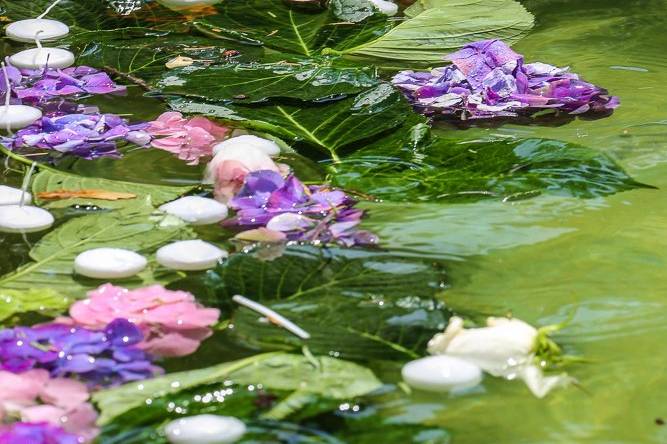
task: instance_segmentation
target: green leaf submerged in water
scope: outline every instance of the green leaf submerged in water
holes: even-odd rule
[[[15,271],[0,278],[0,287],[4,290],[22,290],[44,288],[50,288],[76,298],[84,297],[86,291],[97,287],[105,281],[75,276],[73,268],[75,256],[84,251],[95,248],[108,247],[122,248],[145,254],[152,254],[156,249],[170,241],[192,238],[194,234],[185,223],[174,217],[161,214],[153,214],[154,208],[138,202],[135,206],[112,212],[102,212],[76,218],[68,221],[46,234],[30,251],[32,261],[20,267]],[[149,261],[149,267],[134,278],[118,281],[118,285],[133,287],[156,283],[165,283],[177,279],[179,274],[169,271],[161,270],[153,261]]]
[[[450,313],[435,296],[445,284],[445,272],[425,261],[371,251],[357,251],[350,253],[340,249],[321,250],[316,248],[290,247],[280,257],[272,261],[263,261],[249,254],[234,255],[224,264],[202,276],[196,276],[173,285],[195,292],[203,304],[220,308],[225,312],[235,311],[232,317],[233,327],[226,331],[235,341],[254,349],[286,349],[297,350],[305,343],[314,353],[329,354],[346,359],[365,361],[373,359],[411,359],[422,355],[427,341],[445,326]],[[230,300],[238,293],[268,306],[310,332],[310,339],[303,341],[285,330],[262,321],[257,313],[238,306]]]
[[[401,93],[388,84],[382,83],[376,87],[349,98],[328,103],[273,103],[268,106],[225,105],[193,100],[179,99],[169,102],[174,110],[189,113],[199,113],[225,120],[251,128],[272,133],[292,143],[302,142],[337,159],[339,150],[399,126],[413,112]]]
[[[509,44],[513,44],[525,35],[533,27],[534,17],[516,0],[421,0],[406,10],[406,15],[410,18],[377,39],[345,50],[344,54],[401,61],[415,61],[431,63],[443,63],[444,56],[474,41],[489,39],[500,39]]]
[[[98,423],[104,425],[125,412],[145,404],[147,399],[174,394],[195,387],[208,384],[222,384],[226,381],[241,385],[259,385],[268,390],[279,390],[334,399],[348,399],[367,394],[379,388],[381,383],[370,370],[353,363],[327,357],[309,357],[302,355],[279,353],[267,353],[202,369],[168,374],[164,376],[96,393],[93,398],[101,413]]]
[[[152,205],[157,206],[175,199],[193,190],[194,186],[172,186],[145,184],[111,180],[102,178],[86,177],[63,172],[48,170],[43,170],[34,177],[31,190],[37,199],[36,203],[47,208],[64,208],[76,205],[88,206],[92,205],[102,208],[112,209],[132,206],[136,206],[136,202],[149,200]],[[53,201],[43,201],[38,198],[38,193],[65,190],[72,191],[94,189],[115,192],[131,193],[136,195],[136,200],[127,201],[123,200],[114,201],[80,198],[72,198]]]
[[[49,288],[34,289],[18,290],[0,289],[0,324],[4,321],[13,316],[19,314],[34,313],[57,316],[67,309],[74,299]]]
[[[334,166],[336,172],[330,176],[334,185],[360,190],[380,199],[390,201],[471,201],[483,199],[520,199],[545,193],[585,198],[602,196],[646,186],[635,181],[610,156],[586,147],[556,140],[535,139],[462,143],[458,140],[436,137],[424,143],[415,144],[408,128],[402,134],[396,133],[371,145],[345,158]]]

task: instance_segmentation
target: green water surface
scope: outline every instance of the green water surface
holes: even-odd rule
[[[499,128],[474,128],[465,133],[471,140],[493,136],[542,137],[577,142],[613,155],[637,180],[654,185],[658,190],[639,190],[587,201],[549,196],[513,203],[485,202],[457,206],[418,204],[397,211],[383,204],[373,208],[372,228],[377,229],[387,246],[406,249],[415,254],[459,259],[450,263],[452,286],[446,300],[454,306],[476,307],[493,312],[506,310],[538,326],[573,318],[557,339],[570,352],[584,356],[589,362],[570,368],[582,387],[556,391],[544,400],[537,400],[519,383],[485,381],[483,395],[462,397],[414,396],[401,414],[422,416],[451,430],[454,443],[667,443],[667,428],[656,419],[667,417],[667,361],[662,342],[667,332],[667,138],[667,102],[664,88],[667,83],[667,1],[586,0],[552,1],[523,1],[536,16],[538,26],[514,48],[529,60],[537,60],[568,67],[594,83],[603,85],[621,98],[622,106],[611,118],[594,121],[576,121],[560,127],[506,125]]]

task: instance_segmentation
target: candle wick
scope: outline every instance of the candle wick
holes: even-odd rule
[[[35,170],[37,163],[33,161],[29,170],[27,174],[24,178],[22,186],[22,191],[20,199],[20,207],[23,207],[25,202],[25,195],[27,191],[27,189],[30,183],[31,178]]]
[[[55,6],[59,4],[62,0],[56,0],[40,15],[36,18],[39,19],[43,19]]]
[[[42,49],[42,46],[41,41],[39,38],[39,34],[43,33],[44,31],[45,30],[40,30],[35,33],[35,38],[34,38],[37,48]]]
[[[3,74],[5,82],[6,89],[5,98],[5,102],[3,112],[5,114],[9,113],[9,108],[11,96],[11,85],[10,83],[6,65],[4,61],[1,64]],[[9,134],[13,136],[13,132],[11,130],[11,123],[8,115],[6,121],[6,129]]]

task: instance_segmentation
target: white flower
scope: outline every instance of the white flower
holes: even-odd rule
[[[487,318],[487,327],[468,329],[463,328],[463,320],[458,317],[452,317],[444,333],[435,335],[428,344],[428,352],[432,354],[440,354],[458,357],[478,366],[491,375],[511,379],[519,378],[523,380],[536,397],[544,397],[551,389],[569,382],[570,378],[564,375],[544,377],[541,370],[533,364],[535,349],[537,344],[538,332],[534,327],[518,319],[498,318]]]

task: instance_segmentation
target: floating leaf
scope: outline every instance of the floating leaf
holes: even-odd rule
[[[206,274],[173,284],[176,288],[183,288],[194,292],[205,305],[218,307],[225,311],[236,310],[232,317],[234,328],[227,332],[244,345],[255,348],[283,349],[287,346],[298,350],[304,343],[315,353],[332,353],[343,358],[356,360],[383,359],[410,359],[421,355],[428,340],[445,327],[450,313],[435,297],[445,282],[444,272],[425,262],[386,254],[358,251],[353,255],[347,255],[344,250],[324,250],[294,247],[286,250],[280,258],[267,262],[246,254],[234,255],[224,264]],[[257,313],[235,305],[230,299],[237,293],[262,303],[288,318],[310,333],[311,339],[303,341],[285,330],[262,321]]]
[[[202,369],[168,374],[164,376],[141,382],[141,384],[132,383],[116,388],[96,393],[93,398],[101,413],[98,423],[105,425],[116,417],[136,407],[143,405],[147,399],[169,395],[197,386],[224,382],[228,380],[241,385],[260,384],[267,390],[275,389],[336,399],[346,399],[364,395],[377,389],[382,385],[371,371],[356,364],[337,359],[325,357],[310,357],[281,353],[267,353]]]
[[[149,199],[151,203],[156,206],[175,199],[193,189],[195,187],[140,184],[92,177],[86,177],[49,170],[43,170],[33,179],[32,190],[40,204],[45,203],[48,208],[63,208],[75,205],[94,205],[105,208],[120,208],[128,205],[122,199],[137,198],[141,200]],[[40,202],[51,199],[59,199],[54,202]],[[100,197],[100,193],[111,193]],[[99,202],[101,198],[105,202]]]
[[[260,46],[308,57],[318,55],[322,49],[329,47],[342,50],[376,38],[393,26],[383,17],[371,17],[359,24],[348,21],[342,21],[328,9],[318,12],[308,11],[288,6],[281,0],[247,0],[245,1],[227,1],[215,6],[219,14],[198,19],[193,22],[196,28],[207,35],[242,44]]]
[[[182,221],[170,216],[151,216],[152,207],[134,207],[123,210],[93,214],[76,218],[67,222],[45,235],[30,251],[30,256],[33,261],[21,267],[14,272],[0,278],[0,288],[7,290],[24,290],[44,288],[50,288],[75,297],[81,297],[88,290],[99,286],[103,281],[75,276],[73,269],[74,258],[80,253],[93,248],[108,247],[123,248],[145,254],[151,254],[159,247],[171,241],[191,238],[195,235]],[[136,277],[117,282],[120,286],[135,287],[151,283],[166,283],[176,278],[178,274],[170,272],[160,275],[154,273],[155,263]]]
[[[40,288],[38,289],[16,290],[0,289],[0,321],[3,321],[17,314],[29,313],[33,312],[42,314],[57,315],[66,310],[74,299],[49,288]]]
[[[610,157],[589,148],[565,142],[541,139],[530,139],[515,141],[497,141],[466,143],[444,138],[436,138],[427,143],[415,146],[404,133],[403,141],[398,134],[383,139],[346,158],[335,166],[337,172],[330,177],[337,186],[360,190],[381,199],[391,201],[426,201],[443,200],[466,201],[491,198],[502,199],[519,199],[546,193],[588,198],[606,195],[645,186],[635,181]]]
[[[474,41],[488,39],[500,39],[511,45],[521,38],[532,28],[534,17],[516,0],[423,0],[412,6],[406,13],[413,17],[408,19],[377,39],[346,50],[346,54],[360,56],[403,61],[414,61],[436,63],[443,63],[444,56]]]
[[[303,100],[319,100],[357,93],[376,85],[377,80],[373,69],[357,68],[339,68],[324,64],[305,62],[302,63],[238,64],[217,65],[208,67],[199,67],[195,66],[172,70],[166,73],[156,85],[161,93],[201,98],[212,101],[234,100],[243,103],[261,102],[271,98],[291,98]]]
[[[390,85],[384,83],[354,97],[329,103],[278,104],[270,106],[254,107],[250,106],[209,104],[190,100],[176,100],[169,102],[173,109],[184,112],[205,114],[217,118],[240,122],[245,126],[272,133],[287,139],[291,142],[302,142],[331,155],[335,160],[339,150],[354,143],[370,138],[400,125],[413,112],[403,96]]]

